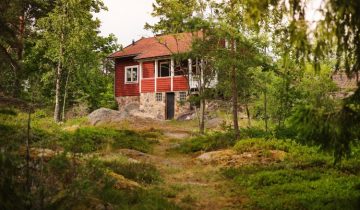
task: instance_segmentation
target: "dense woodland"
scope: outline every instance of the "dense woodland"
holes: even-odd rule
[[[359,81],[360,61],[360,1],[323,0],[319,11],[321,19],[308,19],[310,0],[155,0],[152,15],[160,20],[153,25],[144,23],[145,28],[157,34],[173,34],[176,39],[180,32],[202,33],[192,44],[192,51],[185,53],[174,53],[174,58],[180,61],[186,58],[201,58],[200,66],[204,76],[196,96],[190,96],[189,102],[200,105],[196,110],[198,118],[188,122],[174,121],[159,122],[147,119],[127,119],[120,123],[94,126],[89,124],[86,115],[101,107],[117,109],[113,93],[114,66],[107,56],[121,48],[114,36],[102,37],[99,30],[100,22],[93,14],[107,9],[102,0],[1,0],[0,5],[0,209],[360,209],[360,85]],[[338,87],[333,77],[340,74],[352,81],[354,86]],[[198,160],[210,151],[223,156],[207,164]],[[215,89],[206,88],[215,74],[220,82]],[[214,116],[222,122],[213,127]],[[216,103],[216,108],[206,105]]]

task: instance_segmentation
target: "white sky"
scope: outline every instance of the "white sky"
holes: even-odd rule
[[[139,39],[143,36],[144,37],[152,36],[152,32],[144,29],[145,22],[152,23],[158,22],[151,15],[152,9],[152,4],[155,0],[103,0],[104,4],[108,7],[108,11],[102,11],[98,14],[95,14],[95,17],[98,17],[101,21],[101,34],[105,36],[111,33],[115,34],[118,40],[118,43],[123,45],[124,47],[132,43],[133,38],[135,41]]]
[[[118,43],[123,45],[124,47],[131,44],[132,40],[137,40],[143,37],[147,37],[152,36],[152,32],[144,29],[144,26],[146,22],[151,24],[157,22],[157,19],[151,16],[152,9],[152,5],[154,2],[154,0],[103,0],[109,11],[103,11],[98,14],[95,14],[95,17],[98,17],[101,21],[101,34],[105,36],[111,33],[115,34],[118,40]],[[306,19],[311,22],[318,20],[321,18],[320,12],[316,11],[320,6],[323,0],[306,0],[309,4],[307,11]],[[312,29],[316,25],[310,24]]]

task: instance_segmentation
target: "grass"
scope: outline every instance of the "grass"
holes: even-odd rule
[[[234,147],[239,153],[266,150],[281,150],[286,152],[286,159],[281,162],[272,163],[267,165],[250,165],[237,168],[231,168],[223,169],[222,173],[224,177],[232,180],[235,185],[249,196],[249,202],[243,206],[244,208],[255,209],[360,209],[360,174],[357,170],[360,163],[359,159],[355,158],[344,162],[343,166],[335,167],[332,164],[332,158],[331,154],[327,154],[319,151],[319,148],[303,146],[289,140],[281,140],[249,139],[239,141]]]
[[[205,135],[201,135],[193,137],[181,143],[176,149],[177,150],[182,153],[191,153],[201,151],[211,151],[224,148],[231,147],[235,143],[234,139],[234,135],[232,133],[212,132],[214,133],[209,133]]]
[[[161,181],[161,177],[159,172],[155,166],[151,164],[145,163],[125,163],[117,161],[111,161],[109,162],[105,162],[104,165],[116,173],[122,175],[126,178],[145,184],[153,184],[157,183]]]

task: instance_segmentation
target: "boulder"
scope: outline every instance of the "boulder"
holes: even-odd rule
[[[105,108],[101,108],[94,111],[88,115],[88,118],[91,125],[103,124],[108,123],[112,123],[119,122],[123,120],[129,116],[128,112],[120,112],[118,111]]]
[[[203,164],[207,164],[225,166],[237,166],[253,164],[269,164],[273,162],[280,162],[285,160],[286,156],[286,152],[278,150],[262,150],[250,152],[238,153],[231,149],[222,150],[207,152],[202,154],[195,158],[197,161]]]
[[[179,121],[192,120],[196,118],[196,115],[195,111],[190,111],[192,112],[188,112],[180,115],[177,119]]]
[[[208,127],[206,128],[216,128],[220,126],[223,122],[224,120],[218,117],[211,119],[206,122],[205,121],[205,125]]]

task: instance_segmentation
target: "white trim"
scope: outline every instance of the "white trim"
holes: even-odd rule
[[[141,83],[142,79],[143,75],[142,76],[143,72],[143,65],[142,67],[143,63],[142,61],[140,62],[139,63],[139,74],[138,72],[139,79],[138,77],[139,81],[139,93],[143,92],[142,91],[142,83],[141,85],[142,81]]]
[[[164,64],[168,64],[170,69],[169,70],[169,76],[164,76],[167,77],[171,77],[171,60],[169,61],[165,61],[159,62],[158,67],[158,72],[160,70],[161,73],[161,65]],[[159,77],[159,74],[158,77],[160,78],[163,78],[163,76],[161,76]]]
[[[155,79],[154,86],[154,91],[156,94],[157,90],[157,80],[158,74],[157,76],[158,72],[158,61],[156,58],[155,63],[155,76],[154,81]]]
[[[124,84],[134,84],[138,83],[139,79],[139,65],[135,65],[131,66],[125,66],[124,69]],[[127,69],[131,69],[136,67],[137,69],[137,80],[135,81],[128,82],[127,79],[127,74],[126,76],[127,70]]]
[[[171,91],[173,91],[173,85],[174,71],[174,65],[175,63],[173,58],[171,58],[170,66],[170,70],[171,82]]]
[[[190,91],[192,84],[192,60],[190,57],[188,60],[188,87]]]

